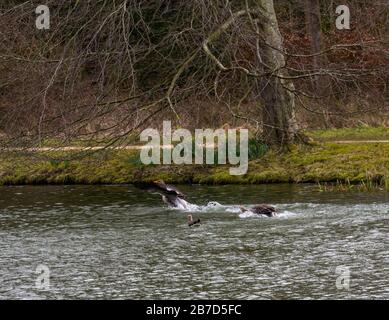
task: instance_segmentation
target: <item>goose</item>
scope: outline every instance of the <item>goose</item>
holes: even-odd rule
[[[155,192],[160,194],[162,197],[163,202],[165,203],[170,207],[184,209],[184,210],[188,209],[188,208],[190,204],[185,200],[184,201],[185,196],[183,193],[176,188],[172,186],[168,185],[162,180],[155,180],[157,181],[153,181],[153,185],[152,185]]]
[[[239,207],[242,212],[251,212],[260,215],[264,215],[268,217],[273,217],[277,216],[277,211],[275,207],[265,204],[258,204],[248,208],[247,208],[243,206]]]
[[[195,220],[193,220],[193,216],[190,214],[188,214],[188,226],[191,227],[193,225],[202,223],[201,222],[201,220],[199,218]]]
[[[152,188],[153,191],[161,195],[163,202],[167,204],[170,207],[177,208],[185,210],[188,210],[190,203],[183,199],[185,195],[175,187],[168,185],[162,180],[153,181]],[[201,224],[200,219],[194,220],[192,214],[188,214],[188,226],[190,227],[197,224]]]

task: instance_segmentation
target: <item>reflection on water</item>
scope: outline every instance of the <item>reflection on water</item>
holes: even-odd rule
[[[200,227],[188,228],[185,213],[165,208],[158,196],[127,186],[52,186],[0,187],[0,298],[124,298],[128,299],[147,298],[165,299],[174,298],[194,299],[221,298],[255,299],[326,298],[389,298],[388,240],[389,218],[389,202],[388,193],[319,193],[313,185],[261,185],[257,186],[181,186],[189,196],[188,200],[201,206],[193,215],[205,222]],[[282,214],[276,218],[264,218],[239,214],[233,205],[268,203],[278,206]],[[42,263],[50,269],[50,287],[46,290],[35,288],[36,267]],[[335,270],[340,266],[350,267],[350,290],[337,289],[336,282],[338,275]],[[223,205],[212,204],[204,207],[211,200]]]

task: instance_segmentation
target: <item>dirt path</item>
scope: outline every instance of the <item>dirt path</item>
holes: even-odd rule
[[[78,146],[56,147],[47,147],[25,148],[7,148],[6,151],[13,151],[36,152],[60,151],[96,151],[105,149],[110,150],[141,150],[147,146],[140,146],[134,145],[132,146],[122,146],[108,147],[100,146],[88,147]],[[356,143],[360,144],[367,143],[389,143],[389,140],[337,140],[333,141],[319,141],[322,143],[348,144],[352,144]],[[161,148],[174,148],[171,144],[170,146],[164,146]],[[211,148],[215,146],[209,146]]]
[[[93,147],[73,146],[70,146],[66,147],[47,147],[25,148],[8,148],[5,150],[10,151],[18,151],[37,152],[58,151],[93,151],[106,149],[111,150],[134,150],[141,149],[145,146],[125,146],[111,147],[97,146]]]
[[[345,144],[362,143],[389,143],[389,140],[336,140],[334,141],[324,141],[322,142],[329,143],[334,143]]]

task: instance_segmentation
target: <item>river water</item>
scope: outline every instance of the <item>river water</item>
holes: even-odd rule
[[[0,187],[0,299],[142,299],[298,299],[312,299],[389,298],[389,194],[384,192],[368,193],[319,192],[314,185],[258,185],[254,186],[183,186],[179,188],[188,195],[188,201],[200,205],[192,211],[194,218],[200,217],[203,223],[197,227],[187,227],[185,212],[166,208],[158,196],[130,186],[38,186]],[[236,206],[240,204],[250,205],[256,203],[268,203],[276,206],[281,213],[274,219],[239,213]]]

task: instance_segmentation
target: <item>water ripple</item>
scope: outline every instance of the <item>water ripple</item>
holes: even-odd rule
[[[330,198],[319,193],[312,195],[312,190],[304,186],[297,190],[281,186],[219,187],[190,187],[191,201],[200,205],[191,212],[204,222],[200,227],[190,228],[186,225],[186,212],[164,208],[159,198],[124,186],[98,187],[74,186],[70,187],[22,187],[1,189],[0,228],[0,298],[33,299],[52,298],[171,299],[248,299],[335,298],[339,299],[362,298],[389,298],[388,212],[389,202],[386,195],[367,194],[356,197],[334,194]],[[260,193],[262,202],[271,203],[281,211],[277,218],[264,218],[248,213],[240,213],[238,205],[252,205]],[[50,288],[43,290],[36,287],[36,267],[40,264],[48,265],[50,272]],[[350,290],[337,289],[338,267],[347,267],[350,273]]]

